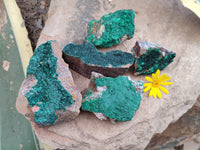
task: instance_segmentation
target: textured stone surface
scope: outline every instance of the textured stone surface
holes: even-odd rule
[[[199,137],[198,137],[195,139],[184,144],[183,146],[183,150],[192,150],[190,149],[195,150],[199,150],[200,148],[200,140],[199,142],[200,138],[200,134]]]
[[[187,111],[180,119],[175,122],[170,124],[167,129],[166,129],[160,134],[158,134],[154,135],[147,147],[146,146],[145,150],[165,150],[172,149],[181,145],[185,144],[190,141],[193,140],[197,139],[196,142],[198,142],[198,138],[200,135],[200,104],[199,106],[200,100],[200,96],[197,101],[192,108]],[[186,148],[184,145],[185,149],[183,150],[198,150],[191,147],[190,149],[187,149],[187,145]]]
[[[133,48],[133,55],[134,55],[136,60],[135,61],[134,65],[135,69],[135,75],[143,75],[155,73],[157,69],[162,70],[168,66],[173,60],[176,55],[177,54],[170,50],[168,50],[166,49],[157,44],[152,43],[148,42],[137,41],[134,47]]]
[[[149,41],[156,43],[173,50],[177,53],[173,63],[172,63],[160,73],[167,73],[173,83],[168,89],[170,94],[164,96],[160,100],[148,97],[148,93],[144,93],[139,108],[136,112],[133,119],[127,122],[117,122],[113,124],[109,121],[102,121],[98,119],[91,113],[85,112],[81,112],[79,116],[74,120],[67,123],[63,123],[47,128],[38,128],[31,120],[31,123],[39,140],[55,149],[57,148],[70,150],[86,150],[91,149],[100,150],[104,149],[113,150],[143,150],[147,145],[154,134],[163,132],[169,124],[179,119],[185,112],[192,107],[200,93],[200,82],[199,78],[200,70],[200,62],[199,64],[200,53],[199,49],[200,43],[197,39],[200,39],[200,20],[192,13],[188,9],[184,8],[178,0],[159,1],[151,0],[128,0],[118,1],[96,0],[92,1],[82,0],[52,0],[48,15],[48,19],[42,32],[38,44],[40,44],[47,40],[57,40],[61,50],[69,41],[78,44],[83,43],[86,34],[85,29],[86,24],[91,20],[95,18],[99,18],[103,15],[121,9],[133,9],[137,11],[137,17],[135,18],[136,28],[134,36],[131,40],[127,40],[120,44],[107,49],[110,50],[115,49],[119,49],[123,51],[130,52],[136,40]],[[90,81],[72,70],[72,73],[75,83],[79,89],[81,91],[88,87]],[[125,75],[130,76],[132,80],[139,81],[137,80],[145,81],[144,76],[134,76],[130,69]],[[20,112],[26,115],[26,103],[19,108],[25,108]],[[105,49],[97,49],[104,52]],[[22,99],[16,102],[22,102]]]
[[[70,68],[84,76],[88,78],[92,77],[91,76],[91,72],[94,71],[110,77],[117,77],[117,76],[125,74],[133,63],[134,62],[134,58],[132,54],[131,53],[123,52],[119,50],[115,50],[108,52],[101,52],[96,49],[93,45],[89,43],[85,43],[80,45],[76,45],[72,43],[70,43],[65,46],[63,50],[63,57],[66,63],[68,63]]]
[[[118,11],[104,15],[99,19],[101,20],[92,20],[88,23],[87,28],[87,41],[94,44],[95,46],[102,47],[110,47],[113,45],[115,45],[121,43],[121,42],[132,38],[134,33],[135,27],[134,23],[135,13],[133,10],[118,10]]]
[[[87,91],[86,95],[84,96],[83,101],[81,108],[84,110],[89,111],[95,113],[101,113],[107,117],[114,120],[121,121],[130,121],[135,113],[135,112],[139,107],[141,99],[141,95],[143,91],[143,82],[139,81],[133,81],[128,77],[118,76],[117,78],[105,77],[100,74],[96,73],[93,72],[89,87],[90,87]]]
[[[56,48],[55,42],[51,42],[49,41],[39,46],[35,51],[33,55],[30,60],[29,65],[27,69],[27,77],[24,82],[20,91],[27,99],[32,113],[31,116],[36,124],[43,126],[51,125],[64,120],[68,121],[75,118],[79,114],[79,110],[81,103],[81,96],[80,94],[74,85],[72,77],[70,72],[65,64],[61,58],[61,51]]]

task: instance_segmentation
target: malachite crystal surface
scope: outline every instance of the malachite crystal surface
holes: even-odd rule
[[[95,80],[90,83],[94,82],[95,86],[95,87],[87,91],[87,93],[84,97],[84,99],[82,105],[82,109],[88,111],[96,113],[103,113],[106,117],[119,121],[127,121],[131,120],[135,112],[139,107],[141,99],[141,95],[140,91],[137,91],[132,81],[127,77],[121,76],[116,77],[118,78],[105,77],[99,78],[95,78],[93,79]],[[142,83],[141,81],[136,84],[143,87],[143,81]]]
[[[66,107],[71,105],[75,102],[70,94],[61,84],[61,83],[58,79],[58,74],[56,73],[57,67],[57,59],[54,55],[52,50],[51,43],[50,41],[47,42],[41,45],[35,50],[33,55],[30,60],[29,65],[27,69],[27,76],[30,75],[34,75],[34,76],[37,80],[37,81],[36,85],[32,87],[32,88],[25,96],[28,100],[30,108],[31,107],[35,106],[35,105],[39,107],[39,111],[35,112],[34,120],[37,124],[46,125],[54,124],[57,119],[56,111],[58,110],[65,111]]]
[[[105,67],[119,67],[124,65],[131,64],[134,62],[134,58],[132,54],[131,53],[123,52],[119,50],[117,50],[106,52],[101,52],[97,50],[95,46],[89,43],[85,43],[80,45],[76,45],[72,43],[70,43],[65,46],[63,50],[64,54],[81,59],[83,62],[84,63],[89,65]]]
[[[176,55],[176,53],[175,53],[170,50],[165,49],[157,44],[146,42],[137,41],[136,44],[133,49],[134,50],[135,62],[135,74],[138,75],[145,75],[154,73],[158,70],[157,69],[163,70],[165,68],[172,62]]]
[[[132,10],[118,10],[118,11],[104,15],[99,19],[101,20],[92,20],[88,23],[87,30],[87,40],[89,43],[93,43],[95,46],[102,47],[110,47],[113,45],[119,44],[121,42],[127,39],[131,39],[133,37],[135,28],[134,21],[135,16],[135,12]]]

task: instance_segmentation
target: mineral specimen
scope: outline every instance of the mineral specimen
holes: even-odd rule
[[[177,54],[170,50],[168,50],[166,49],[157,44],[152,43],[148,42],[137,41],[134,47],[133,48],[133,54],[135,58],[135,65],[134,63],[135,71],[135,75],[139,75],[155,73],[157,69],[163,70],[165,68],[171,63],[176,55]]]
[[[135,12],[132,10],[118,10],[118,11],[104,15],[99,19],[101,20],[92,20],[88,23],[87,28],[87,37],[86,37],[88,42],[92,43],[96,46],[101,47],[110,47],[113,45],[119,44],[121,42],[127,40],[125,39],[130,39],[133,37],[134,33],[135,26],[134,24]]]
[[[68,63],[70,68],[84,76],[88,78],[90,78],[92,70],[93,71],[94,71],[102,74],[106,76],[115,77],[124,74],[133,63],[134,62],[134,58],[132,54],[131,53],[123,52],[119,50],[112,51],[106,52],[101,52],[96,49],[94,45],[89,43],[85,43],[80,45],[76,45],[72,43],[66,45],[63,50],[63,57],[66,63]]]
[[[75,118],[79,113],[79,109],[81,105],[81,100],[82,100],[80,92],[76,88],[73,81],[71,74],[67,66],[62,59],[62,51],[58,49],[55,42],[49,41],[39,46],[35,51],[33,55],[30,60],[29,65],[27,69],[27,77],[25,80],[21,89],[23,95],[27,98],[30,107],[33,114],[34,122],[40,126],[45,126],[49,125],[54,124],[61,121],[67,121]]]
[[[139,107],[141,99],[141,95],[143,90],[143,82],[141,81],[132,81],[129,77],[119,76],[117,78],[105,77],[100,74],[96,73],[93,72],[89,88],[86,95],[84,96],[82,105],[81,109],[92,112],[100,119],[104,119],[103,116],[107,117],[114,120],[121,121],[127,121],[131,120],[136,111]],[[101,113],[102,115],[99,114]]]

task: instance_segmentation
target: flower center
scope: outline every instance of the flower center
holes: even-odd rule
[[[158,81],[154,81],[152,86],[155,87],[159,87],[160,85],[160,83]]]

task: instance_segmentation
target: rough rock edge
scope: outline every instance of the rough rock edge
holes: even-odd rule
[[[111,77],[117,77],[117,76],[125,74],[128,70],[133,64],[128,64],[118,67],[111,67],[113,66],[103,67],[95,65],[90,65],[85,63],[79,58],[77,58],[72,56],[66,55],[64,52],[63,54],[63,58],[65,62],[69,64],[70,69],[71,69],[77,72],[85,77],[90,79],[91,77],[92,72],[97,72],[103,74],[104,76]]]

